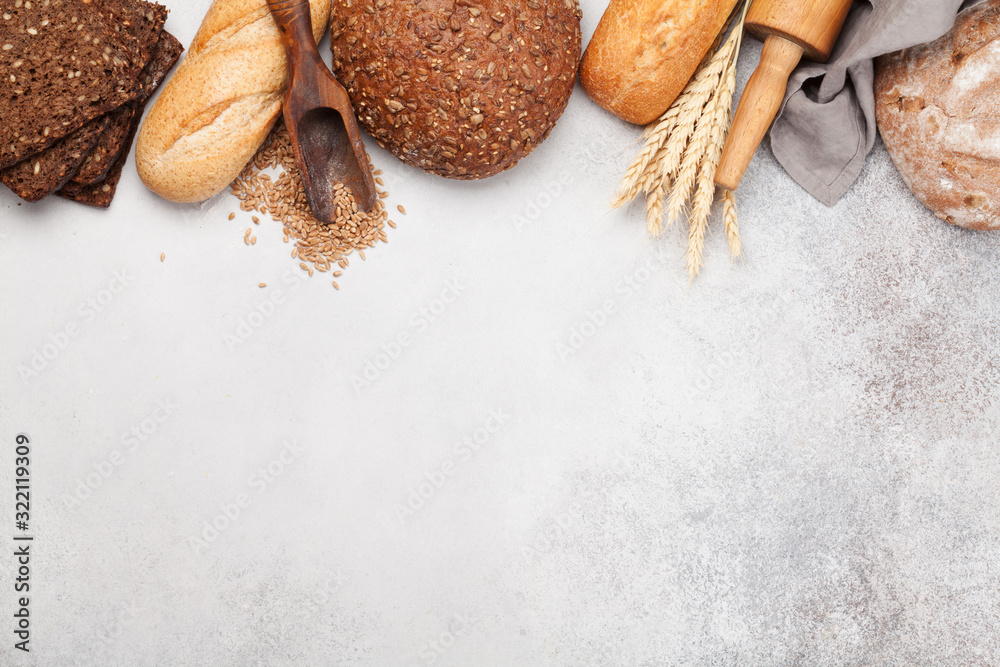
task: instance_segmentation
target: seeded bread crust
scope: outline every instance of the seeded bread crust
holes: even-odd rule
[[[112,26],[133,55],[133,74],[140,72],[152,58],[168,14],[168,9],[162,5],[144,0],[100,0],[96,3],[90,0],[91,6],[101,13],[108,25]]]
[[[126,134],[114,156],[108,160],[110,164],[103,177],[95,181],[85,184],[70,182],[56,193],[61,197],[94,207],[108,208],[113,200],[134,140],[139,128],[145,106],[179,59],[183,49],[182,43],[169,33],[163,30],[152,59],[143,72],[143,93],[132,113]]]
[[[99,182],[107,176],[122,150],[128,147],[127,140],[137,119],[136,114],[141,117],[141,111],[135,102],[119,108],[110,114],[111,119],[96,145],[74,176],[64,189],[68,191],[81,190],[85,186]],[[137,103],[144,105],[159,87],[178,60],[183,50],[181,43],[170,33],[163,31],[157,43],[151,59],[142,73],[143,92]]]
[[[1000,0],[987,0],[960,13],[953,30],[935,42],[883,56],[877,62],[875,90],[877,121],[884,142],[901,176],[920,201],[939,217],[952,224],[976,230],[1000,230]]]
[[[334,0],[331,22],[333,71],[350,95],[359,123],[388,151],[406,163],[446,177],[469,180],[489,177],[513,166],[546,138],[565,108],[572,93],[581,52],[580,9],[576,0],[525,1],[495,0]]]
[[[44,149],[88,122],[133,99],[139,91],[133,54],[118,33],[93,6],[89,0],[57,0],[26,2],[0,0],[0,80],[5,88],[0,102],[0,169],[8,167]]]
[[[77,188],[69,189],[65,188],[58,190],[55,194],[61,197],[87,205],[100,208],[108,208],[113,200],[130,151],[123,149],[114,161],[105,178],[98,182]],[[126,139],[126,145],[131,146],[139,126],[139,118],[136,117],[129,129],[129,133]]]
[[[82,186],[99,181],[105,177],[113,164],[125,141],[130,131],[136,108],[133,102],[118,108],[107,114],[108,123],[95,145],[65,187]]]
[[[120,143],[129,132],[135,104],[128,103],[86,123],[80,128],[43,150],[0,172],[0,181],[28,202],[35,202],[56,191],[73,179],[89,176],[89,181],[81,180],[81,184],[102,179],[112,165],[100,165],[100,153],[96,162],[91,159],[104,139],[117,134]],[[167,13],[165,7],[140,0],[104,0],[100,5],[92,4],[128,46],[133,68],[145,66],[156,49]],[[99,173],[95,173],[94,165],[100,167]]]
[[[72,133],[64,137],[44,150],[0,172],[0,181],[21,198],[28,202],[36,202],[63,186],[71,177],[98,141],[109,121],[107,115],[91,121]]]
[[[163,40],[161,36],[168,12],[167,8],[160,4],[143,0],[102,0],[95,7],[114,28],[133,54],[133,66],[141,68],[140,80],[152,63]],[[91,152],[86,157],[66,187],[79,187],[100,181],[106,177],[131,131],[134,116],[139,98],[110,112],[107,126]],[[139,96],[145,96],[145,84]]]

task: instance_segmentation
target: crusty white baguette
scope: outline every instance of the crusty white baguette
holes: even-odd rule
[[[277,27],[264,0],[214,0],[185,58],[167,84],[142,124],[136,144],[136,162],[140,177],[151,190],[168,200],[185,203],[202,201],[225,189],[239,174],[266,138],[279,115],[288,80],[287,59]],[[314,35],[318,42],[328,26],[331,0],[310,0]]]
[[[602,107],[629,122],[645,125],[662,115],[687,84],[736,5],[738,0],[611,0],[585,52],[580,69],[580,80],[587,94]]]

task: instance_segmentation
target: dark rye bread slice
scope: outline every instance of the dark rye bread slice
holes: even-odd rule
[[[133,73],[138,74],[152,58],[168,13],[167,8],[162,5],[144,0],[90,0],[93,7],[104,17],[107,24],[113,27],[133,55]]]
[[[113,127],[120,127],[119,140],[123,140],[129,128],[134,106],[128,103],[112,111],[107,115],[91,121],[78,130],[44,150],[0,172],[0,181],[28,202],[37,201],[63,186],[85,162],[105,131]],[[138,0],[104,0],[98,8],[108,23],[119,30],[131,53],[133,66],[146,65],[155,51],[166,16],[165,8]],[[108,170],[102,167],[102,172],[90,178],[90,182],[101,179]]]
[[[94,148],[66,187],[67,192],[102,180],[114,164],[118,155],[123,148],[130,129],[133,116],[137,111],[134,103],[119,108],[110,114],[110,122]],[[143,92],[139,101],[144,104],[158,88],[179,59],[183,51],[183,47],[179,41],[167,31],[163,31],[156,45],[152,58],[142,73]]]
[[[47,149],[0,172],[0,181],[26,202],[36,202],[62,187],[72,176],[74,172],[97,143],[109,122],[107,115],[89,122],[82,127],[58,141]]]
[[[143,71],[141,80],[143,88],[141,102],[146,103],[163,83],[169,73],[177,63],[184,50],[182,43],[172,34],[164,30],[161,35],[151,60]]]
[[[129,155],[131,150],[122,150],[104,179],[99,182],[68,191],[66,188],[58,190],[55,194],[61,197],[87,205],[102,208],[108,208],[112,201]],[[134,116],[125,144],[130,147],[138,131],[142,114],[141,111]]]
[[[146,104],[165,79],[168,73],[178,61],[183,50],[181,43],[170,33],[163,31],[153,59],[144,72],[144,92],[139,104],[135,111],[128,134],[118,154],[104,179],[89,185],[69,184],[57,192],[59,196],[88,205],[103,208],[109,207],[114,197],[134,139],[139,127]]]
[[[134,102],[122,106],[107,115],[109,122],[93,147],[69,182],[65,184],[66,189],[84,186],[99,181],[105,177],[112,166],[129,133],[136,108]]]
[[[90,0],[37,0],[20,2],[4,0],[0,28],[0,80],[4,85],[0,101],[0,169],[8,167],[42,150],[86,123],[133,99],[140,91],[133,53],[113,25],[109,25]]]

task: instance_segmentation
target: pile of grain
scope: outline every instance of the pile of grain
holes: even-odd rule
[[[374,247],[377,241],[387,242],[384,225],[397,226],[388,217],[384,202],[388,193],[377,187],[378,200],[370,213],[360,210],[350,190],[338,183],[337,187],[335,224],[326,225],[312,215],[295,160],[287,130],[282,122],[273,131],[259,151],[232,185],[232,193],[241,200],[241,209],[267,215],[284,226],[284,242],[295,241],[292,257],[299,260],[299,266],[311,276],[316,272],[330,272],[335,263],[339,268],[331,273],[336,279],[349,264],[348,256],[356,249],[365,260],[364,249]],[[382,186],[381,171],[374,171],[377,186]],[[277,170],[278,176],[273,179],[267,170]],[[250,229],[243,238],[249,243]],[[340,289],[335,279],[332,286]],[[255,225],[260,220],[254,215]]]

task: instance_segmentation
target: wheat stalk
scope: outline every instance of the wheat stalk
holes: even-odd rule
[[[699,119],[705,112],[706,104],[710,104],[714,94],[717,90],[728,58],[732,55],[732,42],[726,43],[688,85],[675,102],[668,114],[676,107],[676,120],[670,136],[662,148],[652,169],[648,170],[645,178],[642,182],[642,189],[647,193],[656,174],[661,173],[665,174],[670,182],[674,180],[680,167],[682,158],[688,149]]]
[[[650,124],[644,133],[645,141],[644,147],[637,155],[628,169],[617,194],[611,205],[614,209],[632,201],[639,192],[645,175],[649,169],[650,163],[654,161],[667,139],[673,132],[680,108],[672,106],[661,118],[656,124]]]
[[[730,54],[727,48],[715,54],[689,83],[671,106],[656,123],[646,127],[643,136],[645,140],[643,148],[637,155],[626,172],[617,195],[611,204],[613,208],[617,208],[633,200],[641,192],[648,194],[655,185],[655,175],[664,171],[669,174],[675,171],[681,155],[686,147],[695,123],[718,85],[726,60]]]
[[[741,45],[746,15],[752,0],[747,0],[733,14],[700,65],[695,75],[668,110],[656,122],[649,125],[643,133],[643,146],[626,171],[612,205],[618,207],[631,201],[642,192],[645,196],[647,229],[654,238],[662,233],[664,210],[668,227],[682,217],[690,203],[687,260],[688,275],[693,280],[703,264],[704,241],[716,191],[714,180],[732,121],[732,100],[735,88],[735,68]],[[733,257],[741,253],[734,194],[726,190],[723,197],[726,235]],[[726,39],[726,29],[734,23],[734,27]]]
[[[705,233],[715,196],[716,186],[714,180],[732,121],[732,98],[735,91],[735,67],[730,67],[724,77],[715,100],[705,153],[698,170],[692,202],[687,259],[689,278],[693,280],[703,264],[702,259]]]
[[[644,145],[627,170],[617,193],[611,204],[614,209],[631,201],[641,192],[648,194],[655,185],[655,175],[662,172],[675,172],[681,155],[686,147],[695,123],[718,85],[731,50],[727,43],[727,48],[718,52],[709,60],[706,56],[706,64],[689,83],[671,106],[656,123],[648,126],[643,135]]]
[[[638,183],[638,189],[647,194],[647,227],[651,234],[658,237],[662,230],[663,197],[667,189],[671,191],[671,202],[681,180],[689,175],[684,170],[684,160],[690,155],[692,160],[696,154],[704,150],[702,138],[698,133],[699,124],[703,124],[706,105],[716,96],[728,60],[733,54],[733,43],[731,39],[691,81],[665,116],[673,117],[670,135],[659,149],[654,160]],[[676,205],[671,205],[668,226],[677,220]]]
[[[666,194],[666,187],[662,178],[646,195],[646,206],[647,228],[648,233],[654,237],[659,237],[663,230],[662,220],[664,205]]]

